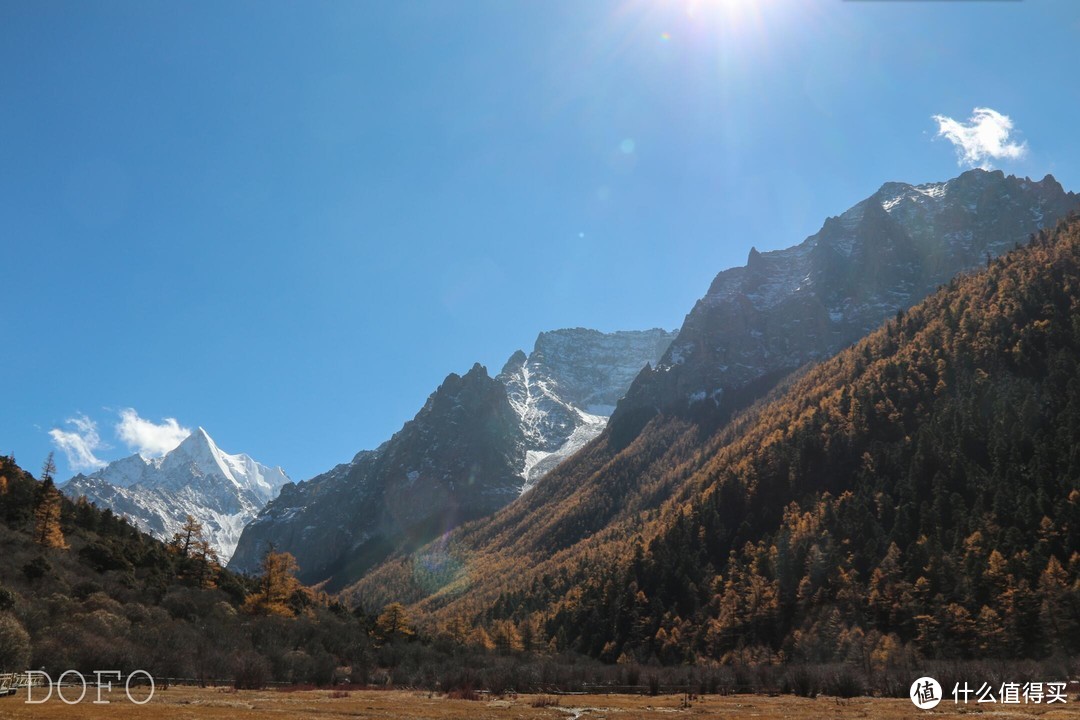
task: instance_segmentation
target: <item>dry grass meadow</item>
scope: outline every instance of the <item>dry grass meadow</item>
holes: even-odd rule
[[[686,708],[682,696],[582,695],[551,697],[558,705],[539,706],[538,696],[525,695],[475,700],[452,699],[424,692],[365,690],[335,693],[328,690],[280,691],[235,691],[223,688],[174,687],[158,691],[146,706],[131,706],[121,695],[108,705],[93,705],[89,694],[83,703],[69,707],[54,699],[43,705],[25,705],[23,695],[0,699],[0,718],[44,720],[79,718],[104,718],[122,720],[179,720],[280,718],[284,720],[334,720],[379,719],[472,720],[529,718],[598,720],[605,718],[632,720],[691,718],[789,718],[793,720],[815,720],[821,718],[878,718],[893,719],[922,717],[944,718],[981,716],[991,720],[1080,717],[1080,701],[1050,706],[956,706],[944,702],[934,711],[919,711],[906,699],[859,698],[848,700],[825,697],[810,699],[787,696],[707,696],[691,701]]]

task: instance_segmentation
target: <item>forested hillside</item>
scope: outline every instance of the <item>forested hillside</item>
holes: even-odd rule
[[[338,666],[354,664],[359,672],[374,665],[374,618],[347,612],[344,607],[300,586],[291,575],[288,555],[268,555],[267,572],[253,579],[222,570],[198,523],[190,521],[172,543],[163,543],[143,533],[109,510],[100,510],[83,499],[71,501],[53,486],[51,462],[47,463],[40,482],[21,469],[10,457],[0,457],[0,672],[42,668],[56,675],[70,668],[90,672],[96,669],[147,670],[156,676],[234,680],[239,684],[259,685],[268,680],[330,683]]]
[[[544,485],[547,512],[533,524],[517,523],[515,506],[442,545],[385,568],[355,592],[375,598],[377,582],[388,592],[404,592],[441,625],[473,618],[537,628],[547,639],[607,660],[653,659],[674,663],[705,657],[833,661],[916,651],[927,657],[1035,657],[1080,651],[1080,309],[1080,222],[1071,220],[972,275],[962,276],[853,347],[804,373],[718,431],[658,416],[630,446],[617,450],[597,444],[556,472]],[[660,510],[649,510],[650,500],[669,494]]]
[[[333,684],[421,687],[473,697],[478,687],[498,692],[555,686],[579,690],[583,683],[624,683],[640,676],[640,671],[609,667],[574,656],[555,656],[537,635],[522,637],[508,623],[489,634],[482,629],[464,628],[460,636],[433,638],[418,631],[402,605],[391,604],[368,614],[362,607],[349,610],[331,598],[300,585],[293,576],[297,569],[291,555],[275,552],[265,556],[258,576],[241,576],[220,568],[197,522],[189,521],[169,544],[154,540],[109,510],[100,510],[83,500],[71,501],[56,490],[49,476],[54,471],[48,462],[38,481],[8,457],[0,455],[0,673],[44,668],[54,679],[67,670],[79,670],[89,677],[98,669],[151,672],[159,686],[169,682],[230,683],[239,688],[259,688],[271,682],[298,687]],[[675,670],[651,677],[654,683],[686,682],[687,675]],[[696,678],[714,688],[733,679],[713,673]]]

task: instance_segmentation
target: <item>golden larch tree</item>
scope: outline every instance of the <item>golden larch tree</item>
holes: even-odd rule
[[[508,620],[503,620],[495,623],[491,637],[492,640],[499,651],[505,653],[517,653],[524,651],[524,645],[519,631],[514,623]]]
[[[379,638],[386,642],[392,641],[399,638],[408,638],[414,634],[410,624],[410,619],[403,605],[395,602],[387,605],[377,619],[375,629]]]
[[[196,520],[192,515],[187,514],[185,523],[179,532],[174,533],[173,538],[170,544],[181,556],[186,558],[190,556],[192,549],[200,542],[204,540],[203,525]]]
[[[263,559],[259,591],[249,596],[242,607],[247,611],[255,614],[276,615],[290,617],[295,615],[293,608],[287,603],[296,591],[302,589],[301,583],[294,577],[299,568],[294,556],[286,552],[276,552],[270,548]]]
[[[34,540],[40,545],[47,548],[64,549],[68,547],[61,528],[62,496],[53,483],[53,479],[56,469],[52,453],[50,453],[42,469],[42,482],[38,488],[34,511],[35,528],[34,533]]]

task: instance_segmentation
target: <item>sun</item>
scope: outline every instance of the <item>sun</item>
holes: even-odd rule
[[[686,0],[686,11],[688,16],[692,18],[707,14],[717,15],[732,22],[737,22],[758,11],[762,5],[767,4],[768,0]]]
[[[819,25],[819,9],[809,0],[622,0],[610,10],[602,30],[595,36],[597,56],[609,60],[625,53],[644,53],[637,57],[683,63],[695,73],[710,72],[711,76],[699,75],[701,82],[737,80],[786,53],[797,36],[812,36]]]
[[[683,0],[686,16],[689,21],[711,26],[713,30],[740,33],[763,33],[777,26],[782,20],[785,14],[780,6],[786,6],[789,11],[792,4],[789,0]]]
[[[748,46],[761,46],[791,26],[793,17],[808,8],[805,0],[645,0],[638,2],[631,1],[631,6],[636,6],[644,16],[668,25],[659,36],[663,42],[676,42],[682,39],[708,43],[720,40],[729,45]]]

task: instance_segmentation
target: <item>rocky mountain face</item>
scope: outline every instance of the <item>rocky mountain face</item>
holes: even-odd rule
[[[360,452],[352,460],[308,481],[284,486],[281,494],[246,529],[229,568],[252,572],[269,546],[292,553],[300,564],[300,577],[308,582],[354,576],[395,550],[420,545],[463,522],[492,513],[518,495],[522,480],[518,473],[525,460],[524,440],[518,417],[508,402],[503,385],[490,378],[485,368],[477,363],[465,376],[450,374],[414,418],[377,450]]]
[[[540,333],[530,356],[519,350],[507,362],[496,380],[504,384],[511,405],[520,418],[526,446],[525,462],[520,474],[524,477],[523,492],[532,488],[539,479],[561,461],[599,435],[618,401],[644,366],[657,360],[675,337],[675,333],[659,329],[608,333],[579,328]]]
[[[541,333],[531,353],[515,352],[494,380],[479,363],[462,377],[451,373],[418,414],[385,444],[306,482],[290,485],[246,528],[229,568],[253,572],[268,546],[292,553],[299,562],[302,580],[313,583],[328,580],[331,589],[344,585],[393,553],[416,548],[467,521],[488,516],[531,488],[546,471],[601,432],[613,407],[642,367],[658,359],[675,334],[660,330],[606,333],[580,328]]]
[[[289,480],[283,469],[261,465],[245,454],[230,455],[220,450],[204,429],[198,428],[176,448],[160,458],[148,459],[135,455],[115,461],[90,475],[77,474],[60,488],[71,498],[83,496],[100,507],[128,517],[137,527],[162,540],[170,540],[190,514],[203,524],[206,536],[217,550],[223,562],[232,556],[243,529]]]
[[[769,387],[775,379],[808,362],[829,357],[880,325],[883,320],[914,304],[959,272],[976,268],[1077,208],[1080,200],[1049,175],[1040,181],[973,169],[947,182],[913,185],[891,182],[838,217],[828,218],[819,232],[794,247],[763,253],[751,248],[746,265],[722,271],[688,315],[677,337],[657,365],[639,373],[612,420],[613,431],[628,440],[657,412],[721,417]]]

